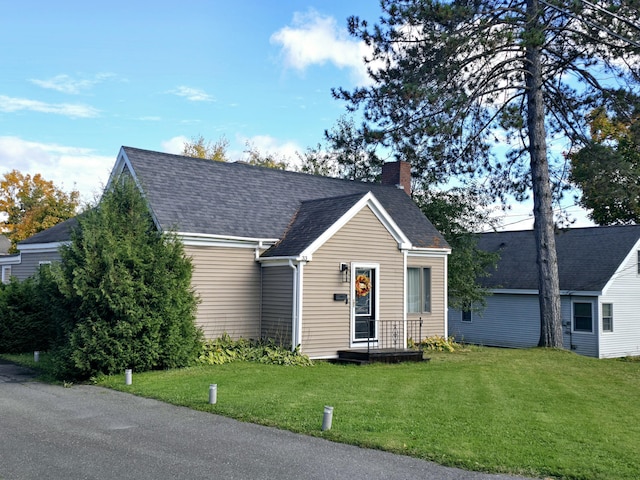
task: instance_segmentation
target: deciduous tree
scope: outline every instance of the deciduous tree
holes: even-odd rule
[[[608,105],[597,108],[589,116],[591,128],[591,142],[570,156],[571,162],[571,179],[581,191],[579,202],[582,206],[590,210],[590,218],[599,225],[624,224],[640,224],[640,98],[628,92],[615,92],[609,98]]]
[[[0,182],[0,211],[5,217],[0,224],[3,231],[12,242],[11,252],[15,252],[17,243],[37,233],[74,216],[79,205],[79,192],[75,190],[67,193],[56,187],[52,181],[47,181],[39,174],[32,175],[20,173],[17,169],[4,174]]]
[[[541,321],[540,345],[556,347],[563,345],[552,204],[554,196],[561,192],[564,165],[548,154],[547,140],[563,136],[571,142],[583,142],[587,136],[586,115],[610,81],[637,85],[640,47],[640,8],[637,0],[606,2],[555,0],[455,0],[446,2],[433,0],[381,0],[383,14],[378,24],[372,26],[358,17],[349,18],[349,32],[371,47],[372,53],[367,60],[373,85],[352,90],[338,89],[333,92],[338,99],[345,100],[352,111],[361,110],[365,119],[359,133],[370,143],[392,149],[398,157],[411,162],[417,174],[430,185],[447,182],[454,177],[460,181],[481,181],[497,198],[505,199],[511,193],[519,200],[533,194]],[[505,156],[493,148],[497,144],[510,149]]]
[[[181,154],[185,156],[214,160],[215,161],[228,161],[227,152],[229,145],[229,141],[223,136],[213,143],[204,139],[205,138],[201,135],[193,138],[191,142],[185,142]]]

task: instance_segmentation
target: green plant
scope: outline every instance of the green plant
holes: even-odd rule
[[[312,361],[307,356],[300,353],[299,347],[292,351],[278,345],[271,339],[256,341],[241,338],[234,340],[225,332],[221,337],[203,342],[201,352],[198,358],[198,363],[206,365],[220,365],[236,361],[250,361],[264,364],[293,365],[303,366],[312,365]]]
[[[456,343],[453,336],[446,337],[438,336],[429,336],[417,343],[411,338],[408,339],[408,348],[444,352],[453,352],[462,348],[462,345]]]
[[[0,352],[9,353],[17,353],[38,350],[47,350],[50,344],[52,329],[49,313],[50,306],[46,300],[43,289],[47,289],[45,285],[47,273],[41,274],[21,282],[13,278],[9,284],[0,284]]]
[[[78,227],[73,231],[71,245],[61,247],[62,259],[60,273],[56,278],[61,294],[56,297],[59,312],[66,312],[57,319],[58,328],[51,357],[61,378],[85,379],[101,373],[109,374],[132,368],[139,372],[156,368],[174,368],[193,364],[200,348],[201,333],[195,326],[197,299],[191,285],[192,263],[184,253],[184,245],[172,235],[159,231],[134,180],[125,175],[112,183],[98,205],[78,217]]]

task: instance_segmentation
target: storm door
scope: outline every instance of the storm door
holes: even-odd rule
[[[359,342],[373,340],[377,338],[376,312],[377,304],[377,268],[366,266],[356,266],[353,271],[353,308],[354,328],[353,337],[355,342]]]

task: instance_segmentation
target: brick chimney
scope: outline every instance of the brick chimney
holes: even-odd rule
[[[409,195],[411,195],[411,164],[405,161],[395,161],[393,162],[389,162],[383,163],[382,170],[382,179],[381,183],[384,185],[394,185],[404,190]]]

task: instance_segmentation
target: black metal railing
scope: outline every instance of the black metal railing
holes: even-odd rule
[[[400,351],[410,347],[410,340],[418,344],[422,338],[423,328],[423,320],[421,318],[417,320],[370,320],[369,331],[374,334],[367,339],[367,351],[384,349],[384,350]]]

